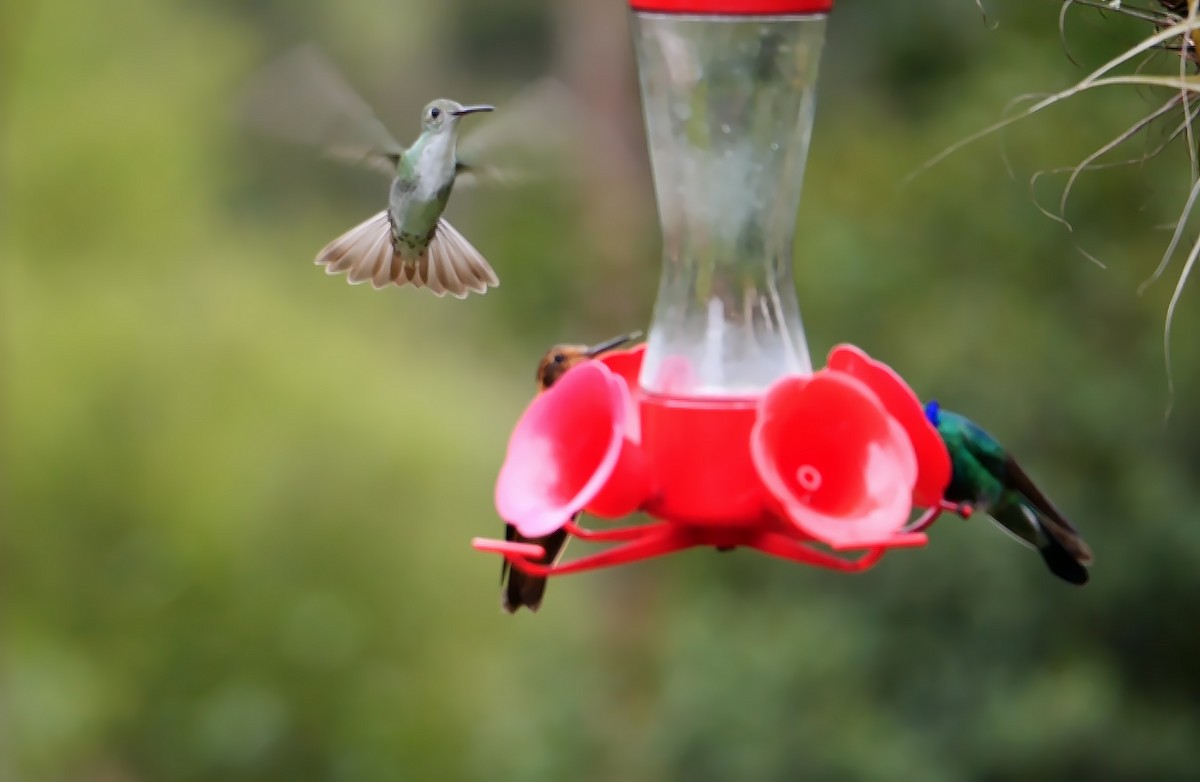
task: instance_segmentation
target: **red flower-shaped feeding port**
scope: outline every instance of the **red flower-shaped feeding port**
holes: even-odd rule
[[[518,569],[534,575],[555,575],[630,562],[694,546],[749,547],[796,561],[842,571],[859,571],[874,565],[887,549],[925,545],[925,534],[905,531],[914,506],[937,512],[951,472],[948,454],[913,392],[895,372],[850,344],[834,347],[823,370],[779,380],[759,399],[726,400],[674,399],[642,394],[637,382],[645,345],[581,363],[528,406],[513,432],[494,495],[498,514],[526,537],[535,538],[562,528],[584,540],[621,542],[619,546],[564,564],[549,566],[530,561],[542,557],[539,546],[476,538],[474,548],[501,553]],[[651,523],[592,531],[575,521],[581,512],[612,520],[639,511],[655,519]],[[836,555],[840,550],[865,552],[855,560]]]

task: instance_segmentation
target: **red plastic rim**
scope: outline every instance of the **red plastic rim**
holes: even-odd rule
[[[635,11],[712,15],[771,15],[828,13],[832,9],[833,0],[630,0],[630,7]]]

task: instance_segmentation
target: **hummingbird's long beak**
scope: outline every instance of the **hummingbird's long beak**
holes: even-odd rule
[[[589,358],[593,358],[607,351],[629,342],[638,338],[643,335],[641,331],[635,331],[605,341],[589,347],[584,351],[584,355]]]
[[[490,105],[482,104],[478,105],[464,106],[455,111],[451,112],[454,116],[461,116],[473,113],[482,112],[489,112],[494,111],[494,107]]]

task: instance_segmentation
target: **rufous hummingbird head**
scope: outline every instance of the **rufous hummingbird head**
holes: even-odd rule
[[[621,335],[591,346],[583,345],[557,345],[550,349],[539,361],[536,375],[539,391],[545,391],[560,379],[566,371],[582,362],[596,357],[640,337],[640,330]]]

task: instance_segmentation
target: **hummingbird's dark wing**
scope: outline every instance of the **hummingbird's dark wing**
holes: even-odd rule
[[[1074,558],[1081,564],[1092,564],[1093,556],[1089,546],[1084,542],[1079,532],[1041,491],[1010,455],[1005,462],[1009,487],[1023,496],[1038,515],[1043,529],[1050,535]]]
[[[462,135],[457,146],[458,176],[455,183],[465,184],[514,185],[572,173],[582,168],[577,162],[587,151],[587,134],[603,126],[599,121],[590,121],[587,108],[561,83],[547,76],[529,85],[508,101],[497,104],[496,111],[475,129]]]
[[[963,422],[969,435],[965,440],[972,455],[982,466],[1002,484],[1004,490],[1018,494],[1038,516],[1041,522],[1040,527],[1081,563],[1092,563],[1092,553],[1077,530],[1045,495],[999,442],[980,427],[964,418]]]
[[[261,69],[250,79],[238,101],[238,115],[244,125],[262,134],[287,141],[319,147],[332,157],[394,175],[399,157],[406,149],[390,133],[368,105],[314,46],[304,45],[289,52]]]

